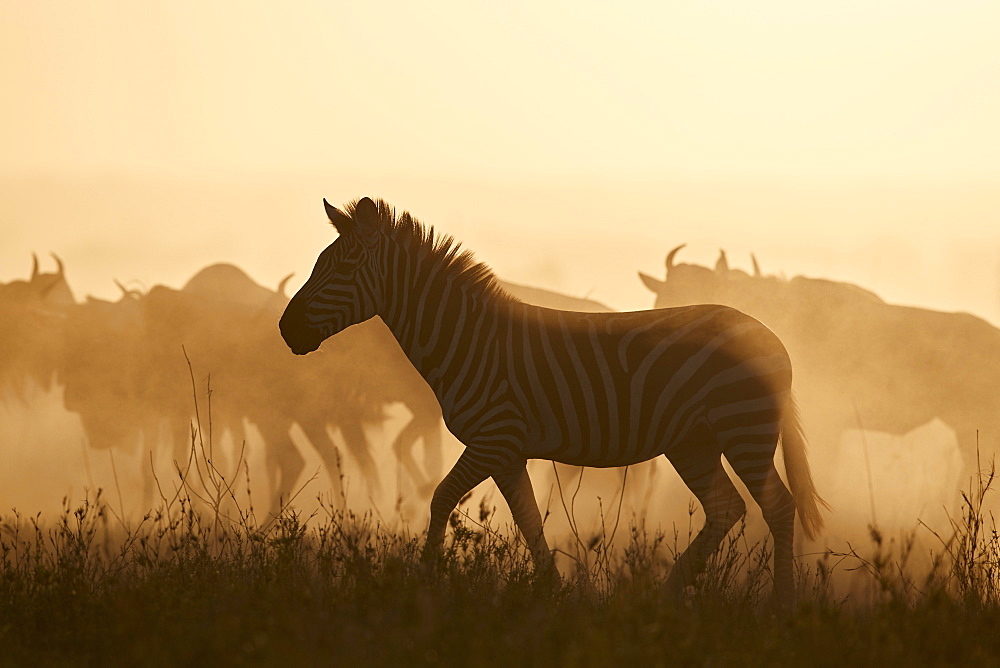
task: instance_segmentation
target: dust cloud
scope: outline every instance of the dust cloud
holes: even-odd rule
[[[317,205],[332,181],[337,189],[364,189],[366,179],[317,176],[266,185],[233,181],[191,183],[136,178],[8,180],[2,201],[16,242],[4,248],[6,310],[29,318],[5,318],[10,361],[0,419],[7,461],[0,480],[3,507],[47,512],[100,487],[121,511],[136,517],[164,494],[169,496],[194,444],[206,442],[236,497],[261,516],[273,511],[282,498],[311,513],[318,501],[376,512],[420,532],[428,514],[429,493],[463,448],[440,424],[440,412],[430,394],[384,330],[349,331],[306,360],[290,356],[275,326],[287,297],[333,234]],[[813,236],[795,230],[793,218],[806,214],[787,201],[762,213],[761,194],[719,183],[725,204],[710,201],[707,182],[672,182],[668,205],[660,196],[638,199],[638,187],[594,189],[582,200],[582,186],[475,184],[389,178],[386,190],[408,194],[441,218],[421,217],[446,232],[454,232],[505,278],[524,300],[581,311],[726,302],[760,319],[777,332],[790,350],[818,488],[834,509],[816,551],[827,545],[866,542],[869,524],[893,534],[920,529],[921,523],[945,535],[976,465],[976,443],[986,462],[995,450],[987,359],[1000,338],[993,320],[996,262],[974,260],[991,254],[952,241],[954,255],[937,260],[945,270],[964,264],[971,291],[957,278],[906,272],[932,251],[916,236],[896,245],[876,238],[858,242],[860,231],[843,234],[853,240],[857,252],[834,253],[817,245],[827,235],[835,252],[838,240],[826,227]],[[689,493],[666,461],[628,470],[577,470],[534,461],[529,469],[554,545],[637,523],[684,536],[702,520]],[[465,506],[473,517],[480,502],[497,509],[500,523],[510,521],[502,497],[484,484]],[[967,189],[942,189],[934,201],[942,211]],[[914,295],[918,307],[895,306],[885,294]],[[987,318],[943,312],[949,299]],[[847,192],[796,192],[799,202]],[[664,275],[664,256],[684,241]],[[773,193],[791,192],[789,184],[773,184]],[[31,269],[31,252],[37,250],[40,269]],[[872,203],[869,216],[887,216]]]

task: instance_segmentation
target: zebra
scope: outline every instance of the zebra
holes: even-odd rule
[[[279,321],[280,334],[293,353],[301,356],[317,349],[324,340],[357,323],[379,316],[438,398],[447,427],[466,448],[433,493],[423,557],[431,559],[442,550],[448,518],[462,497],[491,476],[510,508],[515,523],[531,551],[537,572],[556,573],[525,462],[537,458],[575,465],[605,467],[632,465],[664,454],[704,508],[706,519],[701,531],[674,564],[664,586],[674,597],[682,594],[747,508],[722,465],[723,454],[761,508],[774,542],[774,592],[781,601],[793,598],[792,551],[795,511],[807,536],[814,537],[822,526],[822,501],[813,485],[791,388],[792,370],[787,352],[776,336],[758,321],[728,306],[708,305],[618,313],[579,313],[532,306],[514,299],[500,287],[492,271],[448,236],[440,235],[405,212],[398,215],[385,201],[362,198],[339,210],[324,200],[326,214],[340,236],[320,254],[308,279],[291,299]],[[773,462],[780,436],[791,493],[781,480]]]

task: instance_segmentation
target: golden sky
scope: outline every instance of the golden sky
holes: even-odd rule
[[[574,2],[240,2],[97,0],[77,3],[0,0],[0,175],[8,180],[0,195],[5,242],[0,249],[0,281],[25,274],[32,250],[62,252],[79,291],[113,296],[111,277],[177,284],[211,261],[234,261],[268,284],[294,269],[303,278],[331,230],[322,226],[321,196],[339,202],[364,195],[381,196],[458,237],[507,278],[591,296],[623,309],[652,305],[635,276],[637,269],[658,275],[667,249],[688,241],[687,259],[710,264],[724,245],[734,266],[746,267],[752,250],[773,273],[821,275],[861,283],[891,301],[974,311],[1000,323],[1000,194],[1000,2],[860,0],[814,4],[788,0],[616,3]]]
[[[787,176],[993,178],[1000,176],[1000,46],[1000,4],[992,1],[856,0],[819,4],[785,0],[616,3],[574,2],[222,2],[99,0],[84,3],[4,1],[0,6],[0,63],[5,99],[0,126],[0,171],[124,170],[189,175],[223,172],[350,168],[443,174],[567,175],[760,174]]]

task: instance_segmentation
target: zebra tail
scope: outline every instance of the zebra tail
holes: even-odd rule
[[[818,495],[812,478],[807,457],[806,441],[802,429],[798,411],[794,399],[790,397],[781,423],[781,438],[786,474],[800,522],[807,538],[814,539],[823,526],[822,512],[830,509],[829,504]]]

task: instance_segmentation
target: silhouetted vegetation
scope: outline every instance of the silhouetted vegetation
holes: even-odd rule
[[[683,546],[683,535],[655,532],[610,516],[597,536],[576,536],[563,549],[563,579],[558,583],[534,575],[525,543],[496,526],[492,507],[463,505],[452,517],[447,550],[435,564],[420,560],[421,535],[394,521],[338,509],[321,499],[320,510],[308,518],[288,507],[276,518],[262,522],[205,460],[205,447],[196,441],[173,483],[160,479],[161,505],[137,522],[129,522],[100,491],[78,504],[67,502],[57,518],[5,514],[0,527],[0,653],[5,663],[104,664],[313,664],[319,660],[346,664],[506,664],[611,665],[626,661],[647,664],[833,664],[847,661],[945,663],[991,660],[1000,648],[994,629],[1000,618],[1000,545],[992,520],[980,511],[993,482],[991,473],[969,490],[952,536],[944,537],[931,570],[915,577],[904,568],[914,543],[889,541],[873,529],[868,549],[799,558],[796,608],[786,611],[772,604],[768,546],[751,542],[742,527],[733,532],[681,604],[674,604],[661,592],[674,554]],[[853,571],[852,584],[845,591],[834,581]]]
[[[320,661],[349,664],[693,664],[930,663],[990,661],[1000,648],[993,631],[1000,614],[1000,539],[983,503],[993,485],[992,468],[963,495],[963,507],[947,534],[918,529],[938,542],[926,565],[914,566],[919,548],[915,533],[892,538],[872,526],[869,543],[842,551],[798,555],[793,607],[774,604],[771,545],[754,539],[744,525],[732,532],[679,603],[664,590],[672,565],[699,527],[692,505],[689,527],[653,528],[621,516],[621,506],[602,507],[601,530],[587,534],[570,518],[571,537],[556,545],[562,577],[558,581],[535,574],[527,545],[508,527],[500,526],[492,506],[464,503],[452,517],[444,555],[432,562],[423,561],[424,524],[412,527],[399,518],[348,511],[337,494],[319,498],[319,510],[307,517],[293,506],[294,493],[277,515],[252,507],[249,468],[240,450],[222,474],[212,458],[211,429],[199,426],[173,471],[156,471],[157,507],[139,520],[124,510],[121,491],[97,492],[82,501],[65,500],[62,514],[52,518],[11,512],[0,517],[0,658],[7,664],[313,664]],[[555,506],[574,519],[575,490],[561,487]],[[190,430],[190,392],[177,392],[184,427]],[[109,401],[108,420],[122,417]],[[143,297],[124,293],[125,305]],[[191,367],[182,382],[195,384]],[[212,416],[210,393],[203,416]]]

